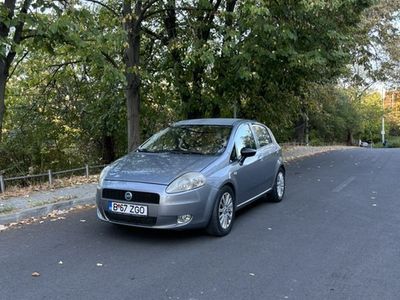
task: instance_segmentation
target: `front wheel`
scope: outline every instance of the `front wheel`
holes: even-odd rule
[[[207,232],[212,235],[217,236],[225,236],[230,232],[232,228],[235,215],[235,207],[234,194],[232,189],[228,186],[224,186],[218,193],[212,213],[210,221],[207,227]]]
[[[270,200],[273,202],[279,202],[283,199],[285,191],[285,173],[283,169],[281,168],[280,168],[276,176],[274,185],[270,196]]]

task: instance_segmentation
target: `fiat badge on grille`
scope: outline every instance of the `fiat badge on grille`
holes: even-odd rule
[[[127,191],[126,193],[125,191],[125,200],[129,201],[132,200],[133,197],[132,192]]]

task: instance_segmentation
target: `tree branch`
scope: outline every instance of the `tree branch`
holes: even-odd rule
[[[94,0],[85,0],[83,1],[94,3],[99,5],[111,12],[111,13],[117,17],[121,17],[121,15],[116,11],[108,5],[100,1]]]
[[[107,53],[103,51],[101,51],[101,54],[105,57],[108,62],[112,64],[115,68],[118,68],[118,65],[112,57]]]
[[[76,64],[82,62],[81,60],[77,60],[73,61],[70,61],[62,63],[49,65],[47,66],[51,68],[52,67],[58,67],[58,68],[69,65]]]
[[[163,9],[155,10],[147,13],[146,15],[145,13],[142,19],[144,20],[149,18],[153,16],[158,14],[163,13],[169,10],[171,8],[165,8]],[[202,9],[194,7],[177,7],[173,9],[177,11],[210,11],[210,9]]]
[[[147,11],[147,10],[151,8],[152,5],[159,1],[160,0],[149,0],[143,4],[142,13],[143,16]]]
[[[16,0],[6,0],[4,4],[2,4],[8,11],[7,19],[10,20],[14,17],[14,12]],[[4,21],[1,21],[0,24],[0,37],[4,38],[7,37],[9,32],[10,28]]]
[[[147,28],[144,27],[140,28],[144,31],[143,32],[157,39],[162,40],[163,38],[164,37],[154,32]]]
[[[43,34],[31,34],[27,35],[21,36],[21,39],[19,40],[23,41],[27,39],[38,37],[46,38],[47,36]]]
[[[23,61],[26,56],[28,55],[29,51],[26,51],[16,63],[14,67],[11,72],[10,72],[8,77],[7,80],[8,82],[8,79],[12,77],[19,64]]]
[[[13,40],[14,44],[20,44],[22,35],[23,28],[25,23],[24,20],[19,20],[19,21],[15,27],[15,31],[14,33]],[[7,71],[10,67],[12,62],[15,57],[16,54],[14,46],[12,46],[11,49],[7,55],[5,61]],[[20,12],[20,15],[26,15],[29,7],[31,3],[31,0],[25,0],[22,5]]]

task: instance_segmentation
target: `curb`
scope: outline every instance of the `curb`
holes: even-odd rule
[[[78,205],[95,204],[95,196],[85,198],[69,200],[61,202],[58,202],[37,207],[25,209],[13,213],[2,215],[0,215],[0,225],[5,225],[11,223],[16,223],[29,218],[37,218],[41,217],[46,216],[50,213],[55,210],[62,210],[71,208]]]

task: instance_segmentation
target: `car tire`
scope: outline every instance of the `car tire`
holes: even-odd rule
[[[235,216],[235,199],[233,190],[228,186],[223,186],[220,190],[217,195],[209,223],[206,229],[209,234],[215,236],[221,237],[227,235],[231,231],[233,224]]]
[[[286,185],[285,176],[285,172],[283,168],[280,168],[277,173],[276,177],[275,178],[274,185],[271,192],[269,196],[269,200],[272,202],[280,202],[283,200],[285,192]]]

